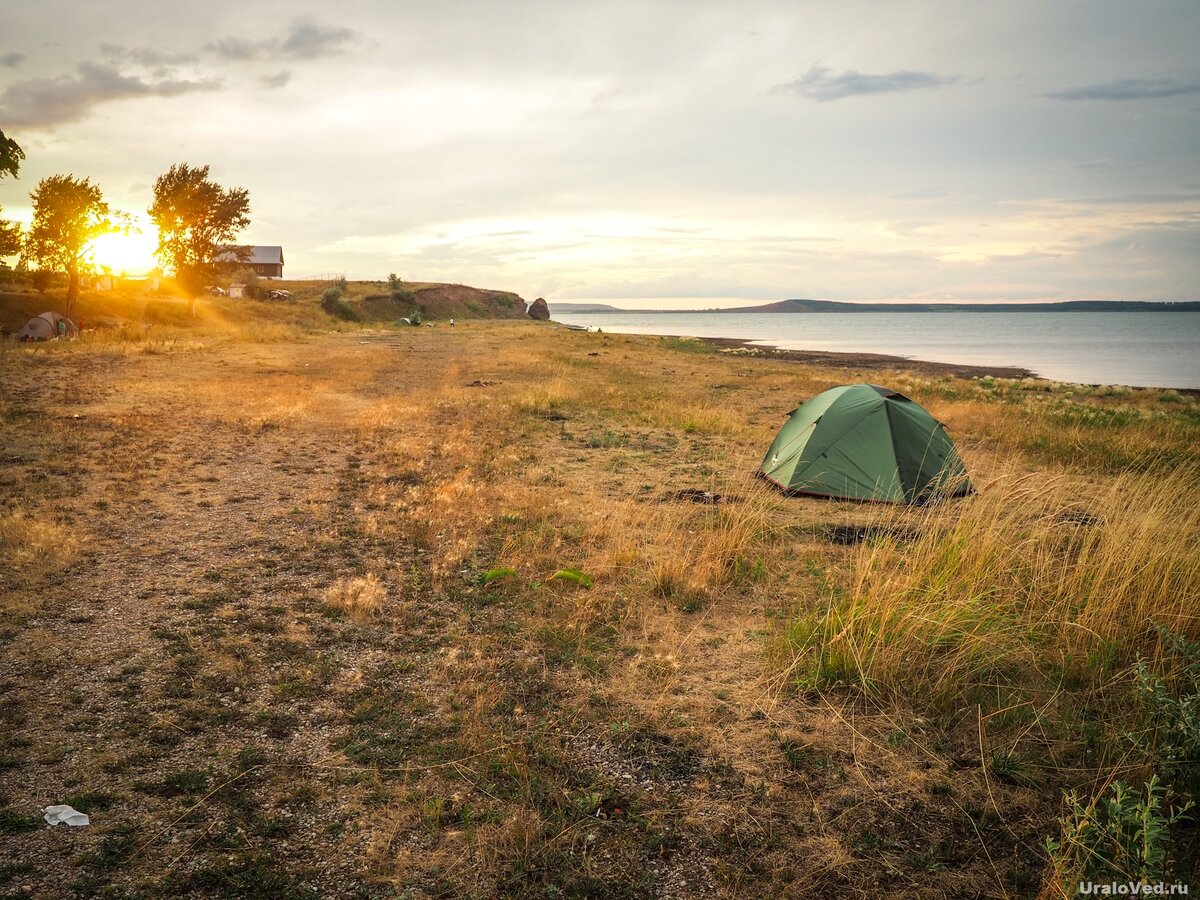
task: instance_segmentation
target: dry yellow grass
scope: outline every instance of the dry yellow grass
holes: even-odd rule
[[[329,587],[324,594],[325,603],[330,607],[344,612],[353,620],[361,623],[369,621],[379,615],[387,600],[387,591],[376,575],[369,574],[365,576],[339,580]]]
[[[879,516],[881,536],[861,544],[851,558],[843,587],[795,625],[791,638],[801,653],[798,669],[822,682],[845,681],[935,703],[952,703],[991,692],[1006,697],[1032,680],[1040,689],[1057,676],[1098,680],[1143,653],[1153,657],[1157,643],[1155,624],[1194,638],[1200,631],[1194,600],[1200,593],[1200,560],[1195,551],[1200,534],[1200,509],[1195,502],[1197,471],[1186,467],[1167,475],[1147,476],[1127,473],[1098,484],[1077,477],[1011,474],[992,480],[979,494],[953,505],[934,507],[909,521],[917,537],[888,535]]]
[[[86,684],[53,670],[48,695],[21,695],[30,721],[51,722],[73,695],[113,740],[105,758],[42,765],[17,746],[9,796],[101,781],[116,794],[111,821],[132,821],[135,809],[162,830],[196,794],[175,795],[177,770],[209,789],[254,760],[266,760],[238,784],[256,799],[208,801],[217,835],[242,834],[235,849],[187,830],[175,846],[161,839],[110,879],[133,891],[199,890],[203,877],[261,888],[246,871],[306,879],[303,860],[338,860],[312,882],[331,895],[385,882],[418,895],[497,896],[535,893],[708,896],[1031,894],[1043,869],[1041,841],[1059,815],[1056,794],[998,778],[984,749],[1028,746],[1028,717],[1007,730],[1006,696],[977,716],[933,720],[924,698],[1058,685],[1062,696],[1089,701],[1091,656],[1121,665],[1148,643],[1141,618],[1164,615],[1187,632],[1196,574],[1185,543],[1196,531],[1195,483],[1182,467],[1165,479],[1111,472],[1090,438],[1055,459],[1035,442],[1085,415],[1026,387],[882,372],[858,373],[705,352],[652,339],[566,332],[532,325],[464,322],[455,327],[255,342],[231,329],[170,341],[5,351],[3,376],[26,392],[4,409],[5,434],[21,459],[11,482],[31,520],[69,523],[98,561],[43,594],[43,616],[105,663]],[[751,476],[784,414],[829,385],[859,379],[894,384],[950,423],[981,493],[924,511],[782,497]],[[1101,413],[1122,454],[1135,452],[1129,432],[1165,409],[1181,421],[1150,441],[1155,452],[1184,452],[1194,400],[1090,393],[1066,401]],[[1098,768],[1052,736],[1043,784],[1079,784]],[[39,500],[35,468],[67,459],[89,471],[79,491]],[[835,527],[920,531],[909,542],[882,534],[854,547],[830,542]],[[247,809],[288,809],[288,850],[276,852],[280,822],[248,817]],[[40,664],[24,641],[8,644],[14,673]],[[103,694],[129,682],[145,693],[115,706]],[[711,491],[727,502],[693,503],[681,491]],[[60,872],[37,855],[36,881]],[[58,733],[38,733],[31,746],[53,746]],[[841,674],[868,692],[833,685]],[[155,870],[184,853],[173,874]]]
[[[0,514],[0,551],[4,556],[6,563],[26,575],[36,575],[40,572],[49,572],[66,567],[74,560],[78,551],[78,542],[65,526],[44,517],[32,517],[23,511],[18,510]]]
[[[0,512],[0,613],[15,616],[37,610],[39,592],[46,579],[59,577],[79,556],[79,541],[72,529],[43,513],[31,514],[21,509]]]

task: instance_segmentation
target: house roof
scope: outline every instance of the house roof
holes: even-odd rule
[[[221,249],[214,258],[219,262],[234,262],[243,261],[249,264],[283,265],[284,261],[282,247],[269,245],[264,246],[254,245],[247,247],[229,245]],[[236,251],[245,249],[249,250],[249,255],[243,260]]]

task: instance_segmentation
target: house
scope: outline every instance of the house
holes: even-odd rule
[[[214,260],[219,268],[230,272],[247,267],[261,277],[282,278],[284,261],[282,246],[239,246],[227,245],[219,250]]]

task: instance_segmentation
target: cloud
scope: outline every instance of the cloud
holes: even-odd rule
[[[264,76],[259,79],[260,84],[267,89],[276,89],[284,87],[291,80],[291,72],[287,70],[283,70],[273,75]]]
[[[1177,96],[1200,93],[1200,80],[1181,82],[1174,79],[1123,79],[1114,81],[1091,84],[1045,94],[1049,98],[1064,101],[1084,101],[1088,100],[1119,101],[1166,98]]]
[[[356,40],[357,36],[353,30],[342,27],[324,27],[308,21],[298,21],[293,27],[281,45],[281,54],[286,57],[301,59],[308,59],[340,53],[347,44]]]
[[[108,42],[102,42],[99,46],[102,53],[109,58],[118,61],[131,61],[149,67],[171,66],[196,62],[198,57],[193,53],[179,53],[167,52],[145,47],[126,47],[119,44]]]
[[[283,37],[254,40],[231,35],[206,45],[205,50],[232,61],[245,61],[276,58],[295,59],[313,59],[337,55],[358,39],[358,33],[348,28],[333,26],[323,26],[308,20],[297,20]]]
[[[278,41],[271,39],[267,40],[255,41],[235,36],[229,36],[205,45],[206,50],[229,60],[240,61],[252,60],[271,52],[278,47]]]
[[[145,80],[136,76],[124,75],[112,66],[93,62],[83,62],[78,65],[74,73],[51,78],[38,78],[12,83],[0,95],[0,119],[8,123],[30,127],[48,127],[82,119],[97,105],[118,100],[148,96],[171,97],[201,91],[214,90],[221,87],[220,82],[208,80],[192,81],[168,78]]]
[[[862,73],[850,69],[837,74],[825,67],[813,65],[800,79],[775,86],[774,92],[796,94],[818,102],[827,102],[862,95],[936,88],[956,83],[962,80],[960,75],[946,76],[935,72],[903,70],[880,74]]]
[[[23,52],[11,51],[0,55],[0,65],[9,68],[15,68],[25,61],[27,57]]]

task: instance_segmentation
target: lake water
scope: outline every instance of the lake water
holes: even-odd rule
[[[626,333],[735,338],[786,349],[876,353],[924,360],[987,366],[1013,366],[1028,369],[1046,378],[1076,383],[1185,388],[1200,388],[1200,312],[909,312],[815,313],[811,314],[614,312],[570,313],[554,310],[552,319],[565,324],[597,327],[616,333]]]

